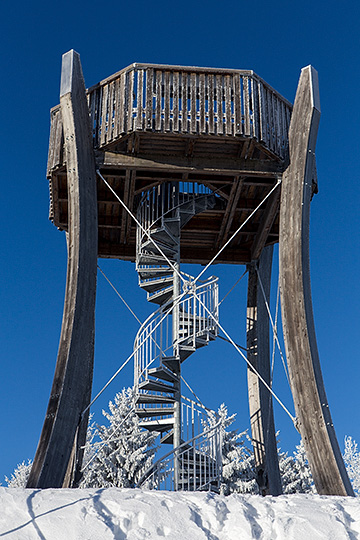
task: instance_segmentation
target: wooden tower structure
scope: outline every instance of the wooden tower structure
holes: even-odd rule
[[[47,414],[27,487],[48,487],[77,485],[87,424],[87,408],[90,401],[94,347],[94,320],[97,256],[135,261],[141,287],[147,292],[148,300],[159,306],[153,317],[143,324],[136,338],[135,373],[137,412],[145,428],[161,432],[162,442],[174,444],[171,453],[175,489],[216,489],[218,474],[216,423],[207,439],[205,466],[199,471],[204,446],[195,446],[201,435],[192,433],[191,445],[186,443],[181,426],[182,411],[180,381],[182,360],[217,337],[218,328],[217,279],[202,280],[182,275],[180,263],[248,264],[247,341],[249,405],[258,484],[263,494],[281,494],[270,385],[269,328],[266,300],[269,296],[273,244],[279,242],[281,297],[286,354],[299,431],[304,441],[317,491],[321,494],[346,495],[354,494],[345,470],[328,407],[317,350],[312,311],[309,269],[309,214],[311,197],[317,191],[315,149],[320,110],[317,73],[310,65],[302,70],[293,106],[252,71],[141,64],[135,63],[86,90],[79,55],[73,50],[63,55],[59,106],[52,108],[48,166],[51,200],[50,217],[55,225],[68,234],[68,269],[63,321],[56,369]],[[169,335],[156,338],[156,329],[170,316]]]

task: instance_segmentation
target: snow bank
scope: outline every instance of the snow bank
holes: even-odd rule
[[[322,497],[314,495],[292,495],[262,498],[258,496],[233,495],[226,497],[210,493],[187,493],[153,492],[127,489],[41,490],[29,490],[0,487],[0,538],[12,540],[105,540],[109,539],[124,540],[162,539],[173,540],[319,540],[354,540],[360,537],[360,500],[354,498],[332,497]]]

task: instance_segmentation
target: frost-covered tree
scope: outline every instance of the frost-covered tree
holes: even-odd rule
[[[23,461],[22,463],[18,464],[14,471],[9,479],[6,475],[5,480],[7,483],[8,487],[15,488],[25,488],[27,483],[28,477],[29,477],[32,465],[32,460],[28,459],[28,462]]]
[[[360,496],[360,453],[358,450],[358,444],[353,440],[351,436],[345,436],[345,448],[343,457],[349,478],[352,484],[354,491],[357,496]]]
[[[316,492],[305,450],[302,439],[293,454],[289,456],[287,452],[281,452],[281,449],[278,450],[279,463],[283,492],[284,494],[299,493],[316,493]]]
[[[254,461],[252,451],[246,446],[245,442],[250,441],[246,430],[240,433],[236,430],[231,430],[227,429],[235,422],[236,413],[229,416],[227,407],[223,403],[219,408],[216,416],[211,416],[209,422],[212,426],[220,420],[222,446],[221,450],[222,454],[222,480],[220,488],[220,492],[225,495],[233,493],[258,493],[258,490],[255,478],[254,469]]]
[[[158,434],[149,432],[139,427],[139,419],[135,412],[134,401],[134,392],[132,388],[124,389],[115,396],[114,401],[109,401],[109,412],[102,411],[109,424],[97,426],[97,432],[90,434],[91,439],[95,436],[100,439],[99,442],[89,442],[83,467],[83,478],[79,487],[94,487],[98,488],[109,487],[135,487],[137,482],[153,462],[155,451],[155,440]]]

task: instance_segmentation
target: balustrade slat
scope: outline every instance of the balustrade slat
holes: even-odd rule
[[[165,96],[164,97],[164,127],[165,131],[170,131],[170,73],[169,71],[165,71],[164,78],[164,88],[165,86],[164,92]]]
[[[109,107],[108,130],[107,143],[113,140],[114,139],[115,125],[115,113],[117,106],[116,107],[115,86],[115,80],[110,83]]]
[[[251,130],[250,115],[251,117],[250,108],[250,103],[249,82],[249,77],[245,76],[243,79],[244,101],[244,113],[245,119],[244,132],[245,136],[250,136],[251,134]]]
[[[136,124],[136,129],[138,130],[142,130],[143,128],[143,101],[144,75],[144,71],[145,70],[141,69],[137,71],[137,101]]]
[[[120,81],[120,88],[119,103],[120,107],[119,116],[119,133],[122,133],[121,134],[125,132],[126,124],[126,113],[125,115],[126,107],[126,74],[125,72],[121,74]]]
[[[215,112],[214,89],[214,75],[209,73],[208,78],[208,107],[209,129],[209,133],[214,135],[215,131]]]
[[[239,75],[235,74],[233,78],[234,105],[234,135],[243,135],[243,129],[241,109],[241,80]]]
[[[134,69],[131,69],[128,75],[127,99],[127,130],[132,132],[134,123],[133,120],[134,98]]]
[[[196,85],[196,74],[191,72],[190,77],[190,132],[192,133],[196,133],[197,129],[197,118],[196,120],[197,112],[197,107],[196,96],[197,92]]]
[[[177,132],[178,130],[179,132],[179,72],[175,71],[177,72],[173,72],[173,131]]]
[[[108,84],[103,87],[101,105],[101,129],[100,146],[104,145],[106,141],[107,124],[108,106],[108,96],[109,86]]]
[[[120,110],[122,109],[122,105],[120,101],[120,78],[117,78],[114,82],[114,116],[113,125],[114,123],[113,132],[113,138],[116,139],[119,137],[119,118]]]
[[[206,74],[202,73],[199,76],[199,132],[202,134],[206,133],[206,119],[205,115],[206,111],[205,102],[205,75]]]
[[[226,74],[224,78],[225,82],[225,106],[226,126],[225,124],[226,130],[226,135],[233,135],[232,114],[232,76]]]
[[[155,130],[160,131],[161,129],[161,122],[162,100],[162,71],[156,71],[155,73],[156,87],[156,92],[155,115]]]
[[[260,135],[259,128],[260,124],[259,117],[259,101],[258,88],[257,81],[252,78],[251,81],[252,104],[253,110],[253,136],[258,140],[260,140]]]
[[[274,97],[276,104],[276,138],[277,142],[276,147],[276,153],[281,156],[281,111],[280,104],[279,100],[277,96],[274,96]]]
[[[154,70],[150,68],[146,70],[146,97],[145,120],[145,130],[152,130],[153,126],[153,84]]]
[[[182,132],[187,134],[188,130],[188,75],[186,72],[181,74],[182,80],[181,106],[182,114]]]
[[[259,128],[260,134],[260,140],[266,142],[267,138],[266,137],[266,114],[265,110],[264,91],[263,85],[261,81],[258,82],[259,105],[259,112],[260,130]]]
[[[222,75],[216,75],[216,92],[217,114],[217,134],[223,134],[224,130],[223,113],[223,88]]]

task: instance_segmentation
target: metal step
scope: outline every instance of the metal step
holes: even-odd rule
[[[170,431],[163,436],[160,440],[160,444],[173,444],[173,439],[174,431],[172,428]]]
[[[161,267],[139,268],[138,266],[137,271],[139,276],[141,280],[143,280],[162,276],[164,277],[169,276],[173,274],[173,270],[168,266],[161,266]]]
[[[144,249],[147,252],[158,255],[162,252],[168,257],[173,257],[178,251],[178,246],[173,246],[157,241],[155,244],[152,240],[148,240],[144,242],[143,242],[141,246],[141,253]]]
[[[160,419],[148,421],[143,421],[139,422],[138,426],[146,429],[150,431],[156,431],[161,432],[168,431],[172,429],[173,429],[174,422],[174,418],[167,418],[163,419]]]
[[[163,224],[173,237],[176,238],[179,236],[180,232],[180,218],[178,217],[164,217],[163,220]]]
[[[138,416],[142,418],[160,416],[173,415],[174,413],[174,408],[172,407],[153,407],[149,408],[136,408],[135,411]]]
[[[148,370],[148,375],[151,375],[152,377],[161,379],[170,382],[176,382],[180,379],[179,378],[175,373],[168,369],[164,366],[159,366],[161,367],[152,368]]]
[[[141,288],[149,293],[153,293],[161,289],[166,288],[170,283],[170,286],[173,282],[173,276],[171,275],[172,276],[162,277],[158,279],[154,279],[140,282],[139,284]]]
[[[179,239],[174,235],[172,233],[168,227],[163,226],[156,229],[151,229],[150,234],[151,237],[157,242],[162,242],[165,244],[175,246],[179,245]]]
[[[181,361],[182,362],[185,360],[192,354],[196,351],[195,347],[194,347],[179,345],[179,353]]]
[[[144,390],[161,392],[165,392],[174,393],[175,391],[174,387],[171,386],[157,381],[148,380],[141,382],[139,385],[139,389]]]
[[[137,260],[137,264],[140,265],[164,265],[166,262],[162,256],[149,253],[140,253],[138,256]],[[171,261],[175,260],[170,257],[167,258]]]
[[[163,357],[161,361],[162,364],[170,370],[176,373],[179,372],[180,366],[180,360],[178,357],[174,356],[170,356],[168,357]]]
[[[172,404],[176,401],[173,397],[167,396],[162,396],[150,394],[141,393],[139,394],[138,394],[135,400],[136,405],[137,404]]]
[[[172,298],[173,294],[173,286],[166,288],[159,291],[151,295],[148,294],[147,301],[155,303],[159,305],[165,304],[167,302]]]

